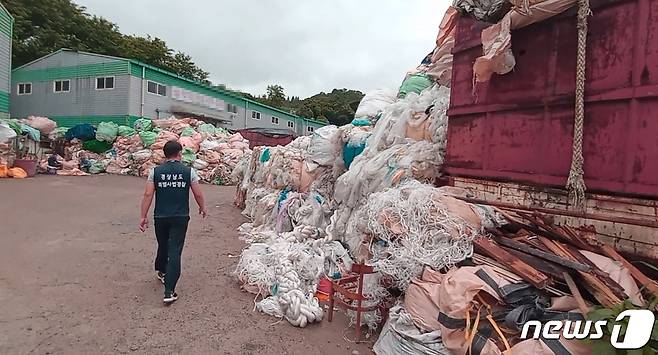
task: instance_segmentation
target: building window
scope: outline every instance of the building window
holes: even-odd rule
[[[70,92],[70,80],[56,80],[58,81],[54,81],[54,93]]]
[[[148,93],[149,93],[161,96],[166,96],[166,91],[167,87],[164,85],[162,85],[152,81],[148,81],[147,84],[147,89]]]
[[[271,117],[272,124],[277,125],[279,125],[279,118],[277,117],[272,116],[272,119]]]
[[[227,112],[232,113],[238,113],[237,105],[229,104],[227,104]]]
[[[17,87],[17,94],[20,95],[31,95],[32,91],[32,83],[19,83]]]
[[[289,128],[294,128],[294,122],[290,121],[289,122],[288,120],[287,125]]]
[[[114,83],[115,79],[112,75],[112,77],[100,77],[96,78],[96,89],[99,90],[105,90],[114,89]]]
[[[314,132],[314,127],[308,126],[307,127],[307,132],[311,133]]]
[[[261,113],[256,111],[252,111],[252,119],[260,120],[261,118]]]

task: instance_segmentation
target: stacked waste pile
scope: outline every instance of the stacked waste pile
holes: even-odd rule
[[[16,157],[16,155],[13,149],[13,139],[21,132],[19,127],[16,129],[9,124],[11,123],[4,121],[0,121],[0,165],[7,166],[13,166],[13,163]]]
[[[113,174],[130,175],[145,177],[151,168],[166,161],[162,149],[168,140],[177,140],[184,146],[182,162],[196,169],[202,181],[213,184],[228,185],[237,183],[231,177],[231,173],[243,156],[250,154],[249,143],[239,134],[230,134],[224,129],[190,118],[181,119],[173,118],[156,120],[138,119],[132,127],[118,125],[111,122],[104,122],[95,127],[85,124],[75,126],[65,132],[65,138],[70,141],[66,149],[66,159],[59,158],[62,168],[57,174],[66,175],[77,175],[96,174],[105,172]],[[47,169],[48,163],[46,159],[40,163],[43,169]],[[54,130],[58,135],[61,131]]]
[[[470,352],[485,354],[584,354],[615,353],[610,344],[611,326],[603,328],[602,338],[597,340],[583,340],[594,321],[614,322],[617,316],[625,310],[644,309],[656,311],[655,297],[658,291],[658,283],[649,277],[611,247],[599,244],[596,233],[551,224],[548,217],[533,213],[495,210],[497,223],[485,227],[488,236],[479,236],[474,241],[475,253],[455,267],[442,270],[425,267],[421,276],[413,278],[401,302],[393,309],[374,349],[377,354],[397,354],[396,349],[405,349],[408,354],[438,353],[443,354],[466,354]],[[540,326],[549,321],[560,321],[560,327],[546,336]],[[650,343],[637,353],[655,353],[655,343]],[[539,325],[527,327],[525,337],[521,336],[528,321],[537,321]],[[578,338],[564,334],[583,332]],[[457,199],[463,199],[467,192],[458,193]]]
[[[468,199],[468,191],[430,185],[440,175],[446,144],[451,59],[457,9],[450,8],[441,24],[435,48],[419,67],[409,72],[398,91],[379,90],[366,94],[351,125],[340,127],[329,126],[316,131],[311,138],[302,137],[283,147],[257,148],[240,162],[233,173],[240,181],[235,202],[252,221],[238,228],[245,243],[235,274],[244,289],[257,295],[256,309],[303,327],[322,318],[320,283],[348,275],[354,262],[373,266],[376,273],[364,278],[365,307],[377,304],[394,304],[374,349],[377,354],[503,354],[591,353],[594,346],[609,345],[609,335],[596,345],[558,335],[555,339],[520,339],[520,331],[525,321],[556,319],[614,319],[621,310],[655,306],[642,299],[635,280],[657,292],[657,284],[608,247],[600,247],[579,239],[583,232],[550,225],[546,219],[500,210]],[[375,330],[385,315],[372,312],[363,314],[365,324]]]
[[[26,119],[19,120],[13,119],[4,119],[0,120],[0,162],[5,165],[11,166],[16,157],[16,147],[19,151],[24,147],[18,146],[13,146],[12,144],[15,138],[23,135],[35,142],[40,142],[42,137],[48,137],[54,133],[57,129],[57,123],[45,117],[30,116]]]
[[[44,117],[39,117],[31,116],[26,119],[19,120],[11,119],[4,119],[0,120],[0,177],[4,177],[23,178],[28,176],[27,172],[20,167],[14,166],[16,159],[27,160],[35,160],[34,155],[38,153],[36,147],[41,138],[49,136],[57,127],[56,122]]]
[[[342,127],[328,126],[317,130],[310,138],[302,137],[283,147],[257,148],[239,164],[234,173],[242,182],[238,187],[236,203],[252,221],[239,228],[247,245],[242,255],[235,274],[245,289],[263,296],[257,307],[268,314],[286,317],[294,326],[318,320],[317,301],[314,297],[320,278],[334,279],[348,274],[354,261],[375,266],[378,273],[365,278],[365,293],[372,300],[367,305],[389,301],[392,297],[382,283],[404,291],[413,277],[420,276],[424,265],[440,268],[454,264],[472,255],[472,242],[484,224],[490,224],[489,215],[481,216],[474,205],[457,200],[430,185],[440,174],[446,144],[449,72],[451,66],[452,26],[442,23],[434,55],[407,76],[398,90],[376,90],[367,94],[359,105],[352,123]],[[308,305],[315,312],[307,312],[305,323],[295,317],[299,304]],[[373,329],[385,315],[374,313],[363,319]],[[306,269],[308,263],[289,263],[290,260],[305,260],[312,257],[316,260],[313,273]],[[291,305],[288,295],[294,291],[298,297]],[[287,283],[287,277],[300,282]]]
[[[263,312],[280,317],[285,317],[291,324],[302,327],[312,322],[321,320],[323,313],[315,296],[318,280],[328,270],[349,270],[352,262],[346,250],[340,243],[331,241],[326,232],[334,206],[333,197],[335,180],[345,171],[354,156],[364,149],[366,141],[371,134],[371,127],[367,119],[367,124],[357,122],[342,127],[328,126],[318,129],[312,137],[300,137],[286,146],[268,147],[256,147],[250,157],[245,157],[235,170],[235,177],[241,179],[235,203],[244,207],[243,214],[253,221],[240,227],[240,231],[249,245],[243,252],[236,273],[246,290],[264,296],[257,306]]]
[[[333,278],[348,274],[354,260],[374,265],[379,272],[366,280],[366,291],[375,304],[391,296],[380,284],[381,276],[387,277],[394,286],[404,289],[427,263],[438,268],[461,261],[472,253],[472,242],[482,223],[469,204],[444,195],[437,189],[421,182],[432,182],[439,174],[446,142],[448,89],[437,85],[414,88],[398,99],[396,94],[381,90],[366,95],[357,111],[362,115],[343,127],[327,126],[317,130],[312,137],[301,137],[284,147],[258,147],[238,165],[234,175],[243,181],[238,187],[236,203],[244,208],[243,214],[252,220],[239,229],[248,245],[242,255],[235,274],[245,289],[265,297],[256,306],[267,313],[276,316],[283,316],[296,326],[319,320],[320,309],[314,296],[321,277]],[[384,315],[376,314],[364,320],[374,328]],[[306,317],[298,318],[296,304],[308,306]],[[315,259],[311,273],[309,261],[289,264],[289,260],[304,260]],[[287,297],[293,291],[298,297],[291,306]],[[450,200],[454,206],[439,207],[444,200]],[[404,245],[412,245],[415,249],[409,253]],[[379,234],[383,229],[389,231],[386,237]],[[407,222],[420,224],[409,229]],[[474,220],[472,226],[465,222],[467,218]],[[440,255],[435,252],[442,248],[447,249]]]

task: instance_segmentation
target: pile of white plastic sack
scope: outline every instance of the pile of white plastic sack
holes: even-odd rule
[[[438,269],[459,262],[472,255],[472,240],[488,221],[488,214],[479,212],[479,207],[458,200],[430,185],[440,174],[446,142],[449,88],[434,84],[418,93],[412,92],[397,100],[395,93],[378,90],[365,96],[357,112],[368,112],[343,127],[327,126],[317,130],[311,137],[301,137],[284,147],[258,147],[238,165],[234,173],[242,181],[238,188],[236,202],[251,221],[239,228],[247,245],[236,268],[236,276],[246,290],[264,297],[255,304],[258,309],[273,316],[284,317],[293,325],[300,326],[319,320],[321,309],[315,296],[320,277],[332,278],[347,275],[354,261],[374,266],[378,273],[365,279],[365,293],[373,299],[367,305],[383,302],[392,297],[382,285],[382,277],[390,285],[404,291],[413,278],[420,275],[425,264]],[[374,329],[384,315],[367,312],[363,321]]]
[[[441,23],[434,50],[419,67],[407,73],[399,91],[376,90],[367,94],[359,104],[353,123],[341,127],[329,126],[316,130],[312,137],[301,137],[284,147],[259,147],[239,163],[234,172],[235,178],[241,180],[236,196],[236,203],[251,221],[238,229],[247,244],[234,273],[244,289],[261,297],[255,307],[268,314],[286,319],[293,325],[302,326],[318,320],[321,315],[317,289],[321,278],[333,279],[348,275],[354,262],[372,265],[377,272],[364,279],[364,294],[371,299],[362,306],[396,302],[387,289],[396,289],[404,293],[414,278],[420,277],[427,266],[437,270],[455,265],[473,254],[472,240],[487,226],[497,223],[497,216],[488,208],[467,203],[452,196],[453,190],[433,187],[432,183],[440,176],[446,147],[450,85],[456,9],[451,7]],[[404,330],[393,330],[394,324],[389,321],[387,335],[396,332],[398,339],[408,338],[410,334],[426,342],[424,351],[443,352],[440,334],[422,334],[405,316],[404,304],[392,310],[391,316]],[[373,330],[378,326],[385,315],[370,311],[361,320]]]
[[[249,143],[238,133],[232,135],[224,129],[190,118],[181,119],[173,118],[156,120],[138,119],[132,127],[122,126],[109,122],[99,123],[95,133],[95,139],[83,142],[75,137],[66,149],[69,160],[61,161],[63,168],[58,173],[62,175],[85,175],[79,168],[81,162],[86,163],[89,173],[96,174],[105,172],[113,174],[141,176],[146,177],[150,169],[166,161],[162,149],[167,141],[178,140],[184,147],[182,161],[196,170],[202,181],[213,184],[224,185],[236,184],[231,175],[234,168],[244,155],[250,154]],[[47,162],[43,160],[42,165],[46,166]]]
[[[16,150],[21,150],[24,148],[20,140],[16,141],[14,139],[25,134],[31,140],[35,142],[41,141],[41,136],[50,137],[57,128],[57,124],[53,121],[45,117],[31,116],[26,119],[17,120],[15,119],[0,119],[0,165],[12,166],[17,154]]]
[[[473,256],[473,240],[486,230],[507,223],[492,207],[470,204],[458,198],[467,195],[467,191],[448,187],[435,188],[432,184],[440,175],[446,146],[452,54],[458,9],[450,7],[441,23],[434,50],[421,65],[408,73],[398,91],[377,90],[367,94],[360,104],[352,124],[341,127],[328,126],[317,130],[311,138],[301,137],[284,147],[258,148],[235,167],[235,178],[240,180],[235,201],[251,221],[238,228],[246,244],[234,273],[244,289],[257,295],[256,308],[270,315],[286,319],[293,325],[303,327],[322,318],[318,286],[322,278],[335,279],[348,274],[354,262],[370,265],[378,272],[364,279],[365,307],[383,303],[393,305],[374,349],[378,355],[409,354],[466,354],[472,351],[493,354],[502,354],[492,339],[478,339],[468,324],[448,329],[437,317],[442,312],[456,321],[468,317],[476,291],[492,287],[475,274],[485,272],[500,286],[510,282],[489,267],[453,266]],[[489,19],[501,19],[503,28],[499,36],[508,39],[510,18],[514,29],[518,22],[520,6],[505,14],[517,1],[456,0],[459,9]],[[527,340],[514,345],[510,353],[553,353],[546,345],[537,340]],[[560,297],[544,305],[558,312],[572,312],[577,306],[573,297]],[[498,47],[485,43],[485,57],[491,59],[509,52],[509,41]],[[371,312],[362,314],[364,323],[374,330],[385,315]],[[572,0],[551,0],[525,4],[531,8],[563,6]],[[587,347],[560,338],[561,345],[575,354],[587,353]],[[489,67],[480,72],[475,65],[477,80],[507,71]],[[534,21],[542,15],[538,13],[528,21]],[[477,310],[476,320],[484,319]],[[496,320],[487,318],[494,328]],[[488,296],[499,297],[492,290]]]
[[[6,122],[0,122],[0,166],[12,166],[16,156],[15,152],[13,150],[13,144],[12,140],[17,136],[17,132]]]

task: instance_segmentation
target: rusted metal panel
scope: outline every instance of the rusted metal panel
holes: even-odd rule
[[[645,226],[655,224],[658,219],[658,201],[649,199],[631,198],[597,194],[588,194],[584,214],[597,215],[597,219],[592,219],[560,215],[559,211],[564,211],[566,215],[574,211],[569,208],[566,194],[563,190],[537,187],[522,184],[467,178],[454,177],[450,179],[450,185],[467,189],[473,198],[490,202],[516,206],[531,210],[551,209],[559,212],[546,213],[552,216],[557,224],[566,225],[578,228],[594,228],[598,234],[601,241],[614,246],[621,251],[642,256],[653,259],[658,259],[658,228]],[[617,222],[620,220],[624,221],[633,220],[640,222],[635,224]]]
[[[257,132],[249,130],[240,130],[239,133],[250,142],[250,150],[257,146],[275,146],[279,145],[284,146],[291,142],[295,138],[291,135],[274,135]]]
[[[513,72],[500,76],[494,75],[490,82],[474,86],[472,66],[475,60],[482,52],[479,36],[485,25],[465,17],[460,19],[455,45],[447,155],[446,172],[453,176],[481,178],[557,187],[565,186],[570,166],[573,134],[576,49],[576,18],[567,14],[512,32],[512,47],[517,63]],[[658,198],[658,79],[658,0],[596,1],[590,21],[587,56],[586,113],[584,135],[585,180],[589,191]]]

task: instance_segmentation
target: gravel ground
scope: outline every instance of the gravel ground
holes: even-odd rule
[[[344,335],[353,336],[353,331],[347,329],[344,317],[338,316],[332,324],[325,321],[302,330],[253,310],[253,296],[241,291],[231,275],[243,244],[237,238],[236,227],[246,221],[232,204],[234,187],[204,186],[209,214],[205,221],[193,215],[183,255],[183,271],[177,290],[181,298],[173,305],[165,308],[162,303],[162,285],[155,279],[152,267],[156,244],[152,228],[144,234],[137,231],[138,211],[144,180],[138,178],[108,175],[87,177],[67,177],[45,176],[22,180],[0,179],[0,347],[0,354],[105,354],[114,353],[157,354],[351,354],[355,349],[361,354],[371,354],[368,343],[356,345],[345,340]]]

